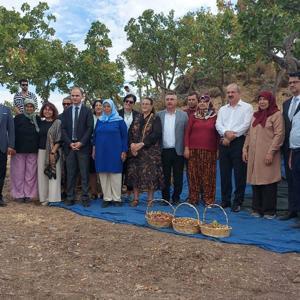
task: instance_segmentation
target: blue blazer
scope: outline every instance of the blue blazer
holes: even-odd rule
[[[13,148],[14,148],[15,144],[15,138],[14,123],[13,118],[11,112],[9,108],[1,104],[0,105],[0,150],[2,153],[6,153],[8,147]]]

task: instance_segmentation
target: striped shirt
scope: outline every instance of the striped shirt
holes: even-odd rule
[[[21,92],[19,92],[15,94],[13,101],[14,107],[17,107],[20,111],[22,114],[24,111],[24,101],[27,97],[28,98],[32,99],[35,103],[35,107],[37,110],[38,106],[38,103],[36,95],[34,93],[28,92],[28,94],[24,97]]]

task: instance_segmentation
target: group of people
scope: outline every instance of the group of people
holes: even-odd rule
[[[189,190],[188,202],[194,204],[202,202],[208,205],[215,202],[217,159],[220,164],[222,208],[231,207],[232,212],[239,212],[244,199],[246,183],[251,184],[253,189],[252,216],[273,219],[276,215],[277,185],[281,178],[281,153],[283,153],[289,192],[288,198],[289,213],[281,219],[295,218],[300,208],[300,104],[300,72],[289,74],[289,86],[293,97],[284,102],[282,114],[277,106],[275,96],[269,91],[261,91],[257,97],[258,109],[254,114],[252,105],[241,100],[239,85],[233,83],[227,86],[228,103],[220,108],[217,112],[208,93],[201,95],[192,91],[187,98],[187,109],[179,109],[176,93],[171,91],[165,94],[165,110],[155,112],[153,99],[146,97],[141,100],[141,108],[139,112],[133,109],[136,99],[135,95],[128,93],[123,99],[123,108],[118,110],[112,99],[97,100],[93,103],[92,110],[83,103],[83,91],[78,87],[72,87],[69,97],[63,99],[64,111],[59,116],[55,106],[49,102],[44,103],[38,116],[35,112],[37,103],[34,94],[28,92],[28,80],[20,80],[22,91],[15,96],[14,103],[18,115],[13,119],[10,111],[6,106],[0,105],[0,128],[4,143],[0,145],[1,180],[1,205],[5,205],[2,196],[7,154],[11,155],[11,191],[12,197],[26,202],[37,196],[43,205],[61,200],[61,187],[66,191],[65,205],[74,205],[79,173],[81,180],[81,201],[83,206],[90,206],[89,188],[94,198],[99,197],[97,181],[101,183],[101,192],[103,196],[102,207],[122,205],[121,191],[124,184],[127,188],[127,193],[132,195],[131,207],[139,205],[140,192],[147,192],[147,204],[151,205],[156,190],[161,190],[162,198],[174,204],[179,204],[183,185],[184,168],[186,165]],[[235,185],[232,201],[232,171]]]

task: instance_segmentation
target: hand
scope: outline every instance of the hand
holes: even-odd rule
[[[222,145],[228,147],[230,144],[230,140],[225,137],[221,140]]]
[[[224,135],[224,137],[228,139],[230,142],[232,141],[237,137],[236,132],[232,131],[226,131]]]
[[[138,151],[137,148],[137,144],[135,143],[131,143],[130,148],[131,152],[134,153],[132,152],[137,152]]]
[[[246,152],[243,151],[242,156],[243,161],[246,163],[248,162],[248,152],[244,151]]]
[[[141,142],[137,144],[136,145],[137,149],[135,150],[139,151],[144,145],[144,144],[145,143]]]
[[[50,162],[51,164],[55,164],[55,154],[54,153],[50,153]]]
[[[127,156],[126,152],[122,152],[121,155],[121,160],[124,162],[126,160],[126,156]]]
[[[189,148],[185,147],[184,152],[184,157],[187,159],[189,159],[190,153]]]
[[[268,153],[267,155],[266,153],[265,161],[266,166],[267,165],[271,165],[273,161],[273,154]]]
[[[81,146],[82,148],[82,143],[80,142],[76,142],[75,144],[74,142],[74,147],[75,149],[73,150],[78,150],[76,151],[80,150]]]
[[[15,149],[8,147],[7,152],[8,155],[12,156],[16,153]]]

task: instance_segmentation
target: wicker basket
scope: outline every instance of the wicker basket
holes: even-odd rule
[[[174,230],[179,233],[190,234],[195,234],[200,232],[200,224],[201,224],[198,211],[197,210],[194,206],[188,203],[180,203],[176,208],[174,212],[174,217],[172,221],[172,225]],[[197,217],[197,219],[188,217],[175,217],[177,209],[183,205],[187,205],[194,209],[196,213]]]
[[[217,238],[221,238],[230,236],[230,234],[232,229],[233,228],[228,225],[228,218],[227,214],[224,209],[220,206],[216,204],[211,204],[205,208],[203,215],[203,222],[200,227],[201,227],[201,233],[204,235]],[[220,224],[218,222],[214,221],[211,223],[205,223],[205,221],[206,213],[207,209],[211,208],[214,206],[220,208],[223,212],[225,216],[226,220],[226,225]]]
[[[171,226],[172,220],[174,216],[174,207],[168,201],[162,199],[152,200],[154,201],[159,201],[166,202],[172,209],[172,213],[165,212],[161,211],[149,211],[149,207],[151,206],[147,206],[145,217],[149,225],[156,228],[166,228]]]

